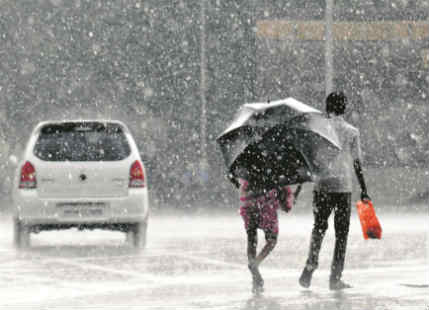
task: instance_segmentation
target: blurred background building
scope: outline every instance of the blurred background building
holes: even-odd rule
[[[250,0],[24,0],[20,1],[2,0],[0,4],[0,153],[1,171],[0,188],[6,200],[9,196],[14,167],[9,157],[19,155],[33,126],[41,120],[75,118],[114,118],[126,122],[137,139],[149,173],[154,206],[170,205],[180,207],[215,205],[230,207],[236,204],[236,191],[224,177],[224,166],[214,139],[226,126],[239,106],[246,102],[275,100],[290,96],[323,110],[326,91],[330,89],[343,89],[351,100],[347,119],[361,129],[368,183],[374,200],[387,205],[403,206],[418,203],[428,205],[429,169],[429,0],[298,1]]]

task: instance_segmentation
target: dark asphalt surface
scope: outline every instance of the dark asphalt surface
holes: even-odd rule
[[[138,252],[125,242],[125,236],[120,233],[104,231],[79,231],[75,230],[44,232],[32,236],[31,248],[17,251],[12,244],[12,228],[10,216],[4,215],[0,220],[0,309],[237,309],[292,309],[296,310],[337,309],[390,309],[429,310],[428,215],[424,213],[411,215],[399,214],[379,214],[383,229],[383,240],[363,240],[357,216],[353,213],[344,279],[354,287],[339,293],[328,290],[329,266],[333,249],[333,229],[331,224],[320,255],[320,269],[316,272],[310,289],[301,288],[297,281],[306,256],[312,222],[311,217],[301,214],[281,214],[280,240],[276,249],[260,268],[265,281],[265,293],[261,296],[254,296],[251,292],[251,280],[246,266],[245,237],[241,220],[236,212],[232,211],[216,216],[180,214],[168,217],[153,214],[150,221],[148,246],[144,251]]]

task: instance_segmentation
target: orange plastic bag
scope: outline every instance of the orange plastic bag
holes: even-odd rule
[[[378,219],[375,212],[373,205],[371,201],[365,201],[359,200],[356,205],[361,225],[364,239],[367,240],[368,238],[375,239],[381,239],[382,229]]]

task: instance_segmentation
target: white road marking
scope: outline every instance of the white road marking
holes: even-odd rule
[[[77,262],[65,259],[49,258],[43,261],[46,263],[59,263],[65,265],[77,267],[81,269],[87,270],[87,269],[91,270],[100,271],[112,274],[129,277],[141,279],[148,281],[155,282],[159,282],[163,280],[161,277],[153,276],[146,274],[142,274],[137,271],[122,270],[118,269],[105,267],[94,264],[87,263],[81,262]]]
[[[70,259],[65,259],[48,256],[37,256],[37,258],[41,260],[42,263],[58,263],[75,267],[85,270],[86,269],[105,272],[107,273],[155,282],[159,283],[163,281],[163,277],[150,275],[146,273],[143,274],[136,271],[105,267],[95,264],[75,260],[74,258]],[[409,272],[427,272],[427,268],[423,267],[426,262],[422,260],[413,262],[422,264],[420,265],[409,266],[398,263],[399,266],[395,266],[395,262],[392,262],[392,265],[387,267],[372,267],[368,269],[357,268],[355,269],[346,269],[345,273],[350,274],[363,274],[384,273],[382,274]],[[243,264],[233,263],[206,257],[180,253],[171,253],[160,252],[159,254],[179,257],[185,260],[191,260],[217,266],[227,267],[233,269],[246,270],[247,266]],[[266,273],[273,274],[277,274],[281,273],[283,277],[295,276],[300,271],[290,268],[273,268],[262,266],[261,269]],[[317,272],[323,274],[327,273],[330,271],[323,269]],[[16,269],[16,261],[10,264]],[[120,258],[124,256],[118,255],[120,256],[112,256],[115,258]],[[138,256],[130,256],[130,258],[141,258]],[[0,265],[0,269],[4,269],[5,265]],[[172,283],[170,277],[167,283]],[[91,257],[89,259],[98,258],[96,257]],[[143,259],[146,257],[142,256],[140,257]]]
[[[373,273],[404,272],[408,272],[412,271],[417,272],[424,272],[429,270],[426,266],[426,268],[421,266],[425,264],[425,260],[415,260],[410,262],[408,266],[401,262],[392,261],[390,265],[385,267],[373,267],[365,269],[361,268],[350,269],[346,269],[345,273],[350,274],[363,274],[361,273],[369,274]],[[179,257],[205,263],[214,265],[219,266],[229,267],[235,269],[244,269],[248,267],[243,264],[232,263],[214,259],[199,256],[180,253],[169,253],[169,255],[173,255]],[[292,268],[274,268],[261,266],[261,270],[277,273],[282,272],[289,275],[295,274],[300,271]],[[328,273],[329,271],[325,269],[319,271],[322,273]],[[412,264],[418,266],[409,266]],[[416,264],[421,264],[419,266]]]
[[[40,276],[28,275],[18,274],[14,273],[14,274],[7,275],[6,277],[10,278],[14,281],[18,279],[23,280],[24,283],[30,283],[32,287],[35,285],[42,283],[48,283],[53,286],[58,287],[70,288],[81,289],[82,287],[81,283],[80,282],[76,282],[62,281],[57,278],[53,278],[48,276]]]
[[[175,253],[173,252],[168,254],[174,256],[195,261],[202,262],[212,265],[219,266],[227,267],[235,269],[242,269],[247,267],[246,265],[235,263],[227,262],[210,258],[203,257],[199,256],[180,253]]]

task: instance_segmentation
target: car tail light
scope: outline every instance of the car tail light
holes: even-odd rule
[[[137,160],[131,165],[130,172],[130,176],[129,187],[134,188],[138,188],[145,187],[145,179],[143,169],[141,162]]]
[[[22,166],[21,171],[19,187],[19,188],[24,189],[32,189],[37,187],[36,175],[36,171],[33,165],[28,161]]]

